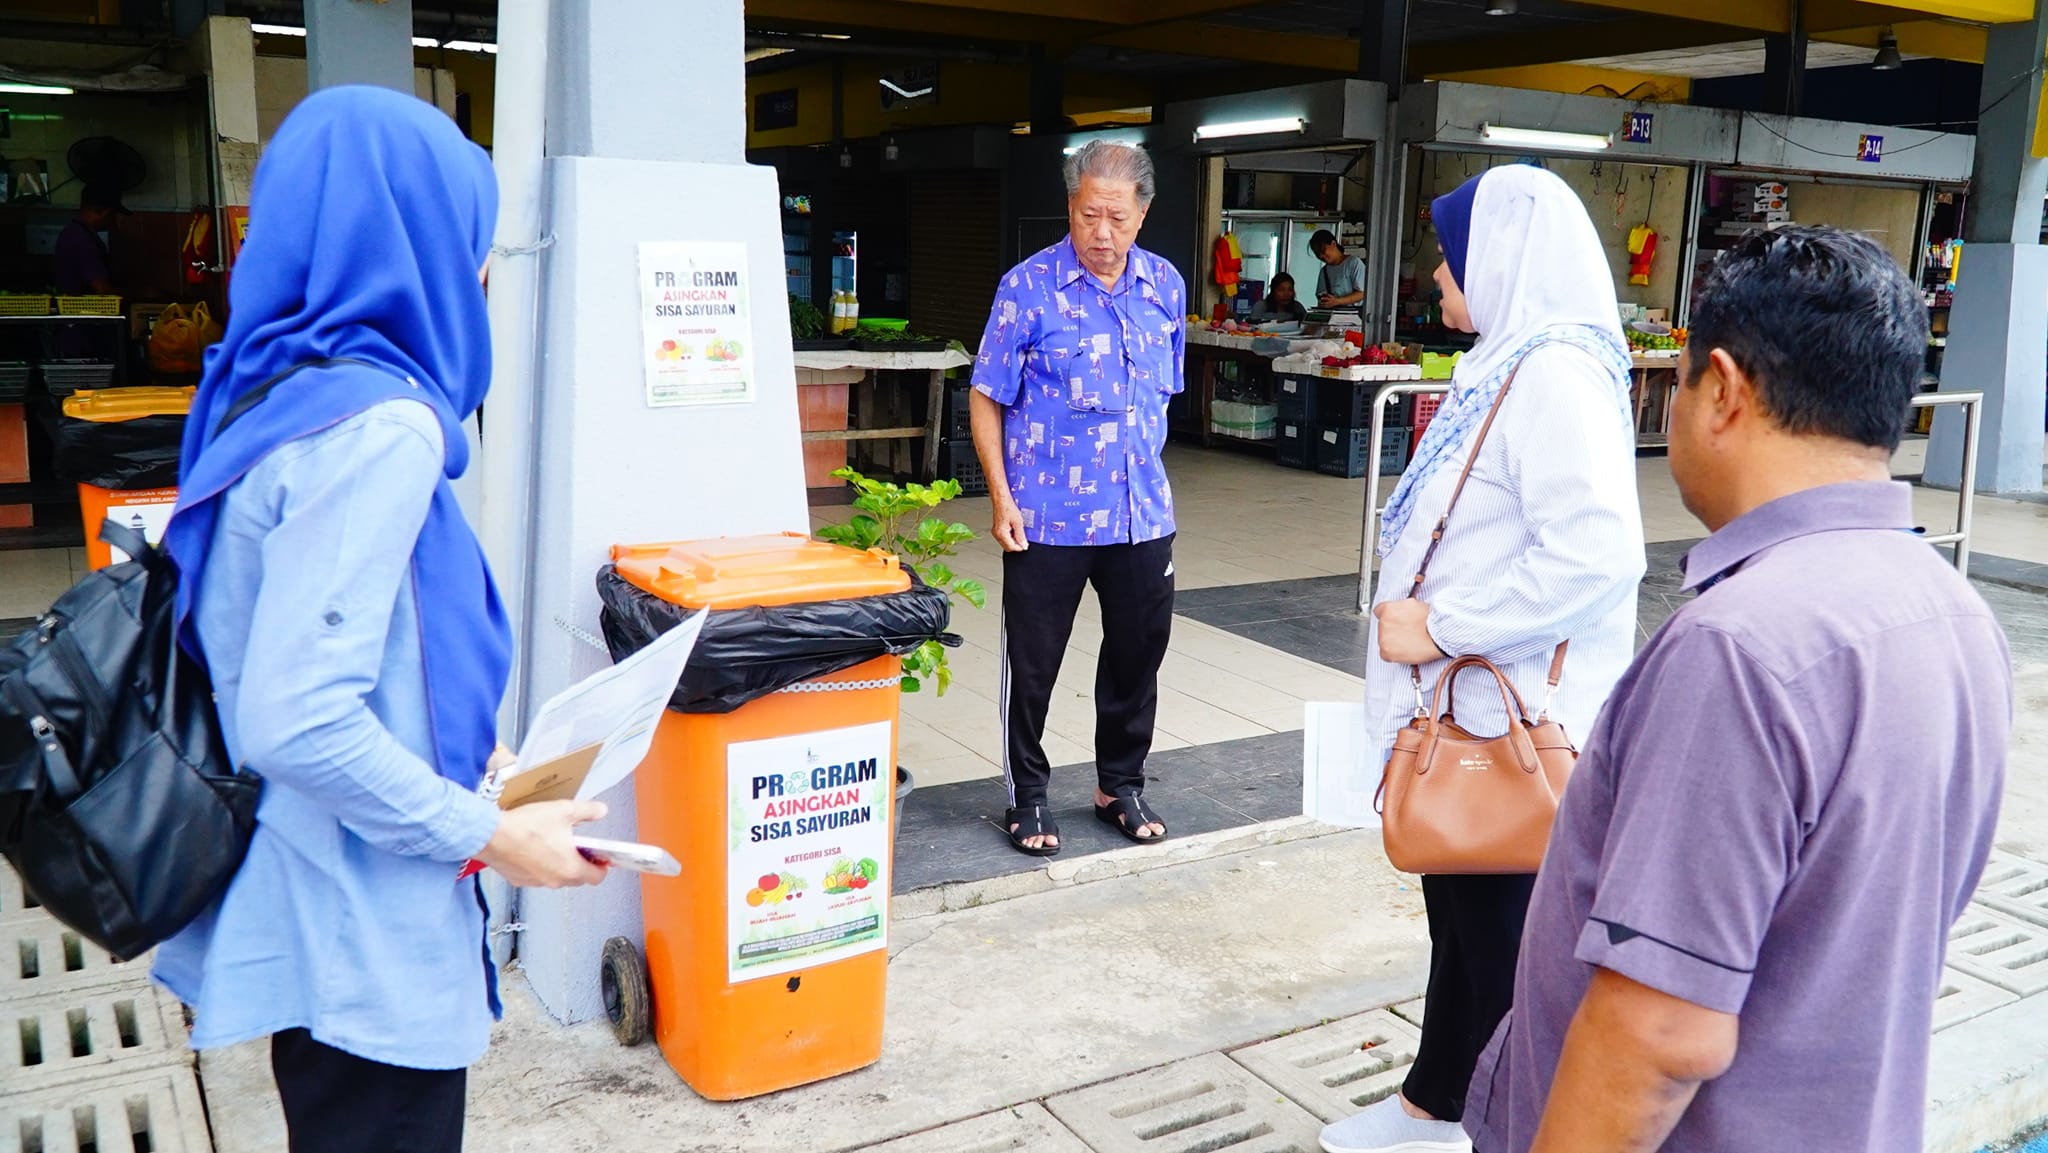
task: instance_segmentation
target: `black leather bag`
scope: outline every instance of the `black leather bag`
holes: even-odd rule
[[[224,748],[209,678],[175,642],[173,612],[178,573],[165,556],[130,528],[108,521],[101,537],[134,558],[87,576],[0,656],[0,848],[44,910],[121,960],[136,957],[188,925],[223,891],[240,865],[254,829],[260,779],[235,769]]]

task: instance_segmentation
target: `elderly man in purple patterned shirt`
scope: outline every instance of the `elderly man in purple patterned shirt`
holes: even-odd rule
[[[1105,629],[1096,682],[1096,816],[1134,842],[1159,843],[1169,830],[1141,796],[1157,706],[1157,675],[1168,646],[1174,599],[1174,507],[1163,463],[1168,403],[1183,387],[1185,284],[1170,263],[1134,245],[1156,189],[1151,159],[1137,146],[1093,141],[1065,162],[1071,234],[1012,268],[1000,284],[974,372],[973,434],[994,504],[993,535],[1005,551],[1001,709],[1010,842],[1022,853],[1047,857],[1059,851],[1058,827],[1046,803],[1051,769],[1041,743],[1051,695],[1084,590],[1094,585]]]
[[[1477,1065],[1464,1119],[1477,1153],[1640,1153],[1678,1151],[1919,1153],[1933,1015],[1950,927],[1966,908],[1993,844],[2010,732],[2013,687],[2006,638],[1977,592],[1915,534],[1911,490],[1888,474],[1920,376],[1929,325],[1917,285],[1870,239],[1831,229],[1788,229],[1752,238],[1721,256],[1697,303],[1672,418],[1670,465],[1686,504],[1714,533],[1685,558],[1686,584],[1699,592],[1650,642],[1608,700],[1563,800],[1526,922],[1513,1008]]]

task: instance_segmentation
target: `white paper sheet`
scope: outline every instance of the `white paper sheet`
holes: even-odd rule
[[[1338,827],[1379,828],[1382,822],[1374,804],[1381,776],[1379,765],[1369,767],[1363,702],[1310,702],[1306,707],[1303,788],[1303,815]]]
[[[620,783],[634,771],[651,747],[656,728],[701,632],[707,614],[700,610],[633,656],[568,688],[545,704],[531,725],[519,753],[518,767],[507,774],[508,780],[528,769],[597,744],[603,747],[577,794],[578,799],[590,799]]]

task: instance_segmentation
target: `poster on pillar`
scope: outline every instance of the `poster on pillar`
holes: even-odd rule
[[[748,404],[755,400],[755,371],[747,279],[748,245],[734,242],[644,242],[639,247],[646,400],[649,407]]]
[[[732,983],[777,975],[886,948],[890,886],[894,725],[879,723],[734,744],[728,747],[727,959]]]

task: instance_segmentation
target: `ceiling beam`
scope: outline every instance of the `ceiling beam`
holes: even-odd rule
[[[746,20],[751,27],[843,32],[876,31],[920,33],[937,36],[985,40],[1041,41],[1074,34],[1072,27],[1044,19],[944,9],[936,6],[899,4],[882,0],[745,0]]]
[[[1725,44],[1753,38],[1722,25],[1685,21],[1646,19],[1617,21],[1574,28],[1494,37],[1477,41],[1413,45],[1410,54],[1410,76],[1430,76],[1503,68],[1514,68]]]
[[[1723,25],[1755,31],[1781,33],[1789,31],[1790,24],[1786,0],[1716,0],[1712,3],[1700,3],[1695,0],[1571,0],[1578,6]]]
[[[1897,37],[1900,51],[1906,55],[1982,65],[1985,54],[1987,31],[1981,27],[1942,21],[1924,20],[1904,23],[1840,29],[1814,34],[1812,39],[1829,43],[1867,47],[1875,51],[1884,32],[1891,31]]]
[[[1689,97],[1693,81],[1688,78],[1577,64],[1551,64],[1517,68],[1496,69],[1435,75],[1427,79],[1577,95],[1586,94],[1628,96],[1653,102],[1684,103]]]

